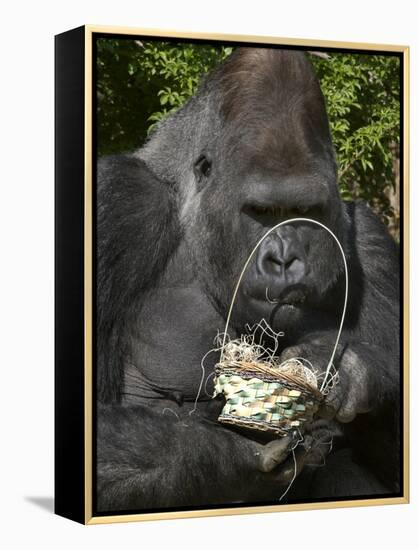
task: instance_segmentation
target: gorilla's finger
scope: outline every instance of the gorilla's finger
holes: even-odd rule
[[[287,459],[283,466],[279,470],[279,474],[274,478],[281,484],[287,484],[291,482],[294,477],[298,476],[304,467],[306,461],[307,455],[307,451],[301,447],[294,450],[294,454]]]
[[[280,358],[281,362],[283,362],[289,360],[293,358],[298,357],[303,355],[304,351],[302,346],[291,346],[293,347],[286,348],[281,354]]]
[[[340,422],[344,423],[348,423],[352,421],[355,417],[357,413],[357,400],[356,396],[353,391],[348,393],[350,394],[345,395],[342,400],[340,406],[337,411],[336,415],[336,419]]]
[[[335,408],[329,404],[325,402],[320,405],[320,406],[316,414],[316,416],[322,419],[329,420],[333,419],[335,417],[336,413],[337,412]]]
[[[356,416],[356,412],[355,407],[351,404],[353,403],[348,403],[341,407],[337,413],[336,418],[339,422],[346,423],[353,421]]]
[[[332,414],[332,410],[334,413],[331,418],[339,411],[342,406],[343,398],[342,390],[340,392],[340,388],[334,387],[326,397],[321,407],[322,413],[327,415],[328,414]]]
[[[308,438],[309,433],[313,438],[314,434],[316,436],[320,433],[329,433],[331,429],[331,423],[325,419],[321,418],[317,418],[307,425],[306,430],[305,443]]]
[[[259,468],[262,472],[267,473],[272,471],[288,457],[288,455],[294,444],[295,439],[291,434],[280,439],[272,441],[266,444],[260,454],[260,464]]]
[[[219,417],[226,402],[225,395],[223,394],[217,394],[214,398],[210,399],[206,405],[202,415],[212,420],[216,420]]]

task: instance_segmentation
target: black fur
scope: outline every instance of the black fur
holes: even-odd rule
[[[152,174],[142,162],[132,157],[116,157],[103,158],[99,164],[98,201],[98,267],[97,272],[98,320],[98,397],[100,402],[114,402],[119,400],[123,375],[123,363],[126,356],[132,322],[141,306],[141,299],[145,293],[156,285],[170,255],[174,253],[182,235],[176,215],[176,203],[174,194]]]
[[[340,371],[340,383],[329,396],[321,418],[311,426],[297,454],[300,475],[286,499],[290,500],[391,493],[399,491],[399,312],[398,249],[377,217],[363,203],[343,203],[338,194],[335,162],[323,97],[310,63],[302,53],[279,50],[241,48],[204,80],[197,94],[187,104],[160,124],[142,149],[130,155],[100,159],[98,166],[98,399],[98,511],[129,510],[276,500],[282,495],[295,469],[288,453],[293,441],[262,442],[216,423],[220,404],[208,402],[213,383],[202,389],[194,412],[194,403],[202,376],[201,361],[218,331],[223,331],[233,288],[247,255],[268,227],[296,215],[316,218],[334,231],[342,241],[349,264],[350,289],[348,315],[335,363]],[[245,276],[234,312],[230,334],[240,333],[246,325],[268,317],[276,329],[284,331],[282,356],[304,356],[320,367],[326,366],[333,346],[343,302],[343,266],[337,247],[325,231],[306,223],[279,229],[262,246]],[[266,287],[282,303],[276,306],[263,299]],[[293,302],[297,287],[305,300],[302,306]],[[324,463],[333,436],[333,452],[320,472],[316,467]],[[215,358],[205,363],[205,379],[211,373]]]

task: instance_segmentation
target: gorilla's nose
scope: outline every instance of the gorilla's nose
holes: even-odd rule
[[[296,231],[290,227],[283,227],[277,232],[267,237],[263,242],[257,260],[259,273],[271,280],[275,279],[275,285],[282,289],[302,282],[307,274],[307,266],[306,255],[303,247],[297,237]]]
[[[295,250],[289,249],[285,254],[278,254],[271,250],[267,251],[265,255],[262,256],[262,271],[269,276],[283,279],[283,283],[286,283],[287,285],[294,284],[301,282],[305,275],[306,271],[306,265],[304,260]]]

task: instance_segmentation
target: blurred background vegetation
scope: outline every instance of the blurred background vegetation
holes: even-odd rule
[[[395,239],[399,240],[400,220],[399,139],[400,135],[400,59],[396,56],[329,52],[329,54],[311,55],[325,98],[338,161],[340,190],[344,199],[362,198],[368,202],[386,224]],[[153,126],[170,112],[179,107],[195,92],[201,76],[232,53],[233,48],[213,45],[118,39],[98,39],[97,44],[97,142],[99,155],[129,151],[141,146]]]

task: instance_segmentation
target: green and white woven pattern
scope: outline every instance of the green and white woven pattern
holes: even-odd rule
[[[255,376],[255,372],[240,370],[240,374],[229,368],[229,372],[217,370],[215,381],[215,394],[221,393],[225,395],[226,403],[219,418],[219,422],[266,431],[280,435],[286,435],[289,430],[302,429],[305,422],[311,421],[319,406],[320,400],[319,392],[313,387],[313,393],[306,387],[292,383],[289,378],[281,380],[280,372],[275,380],[270,377]]]

